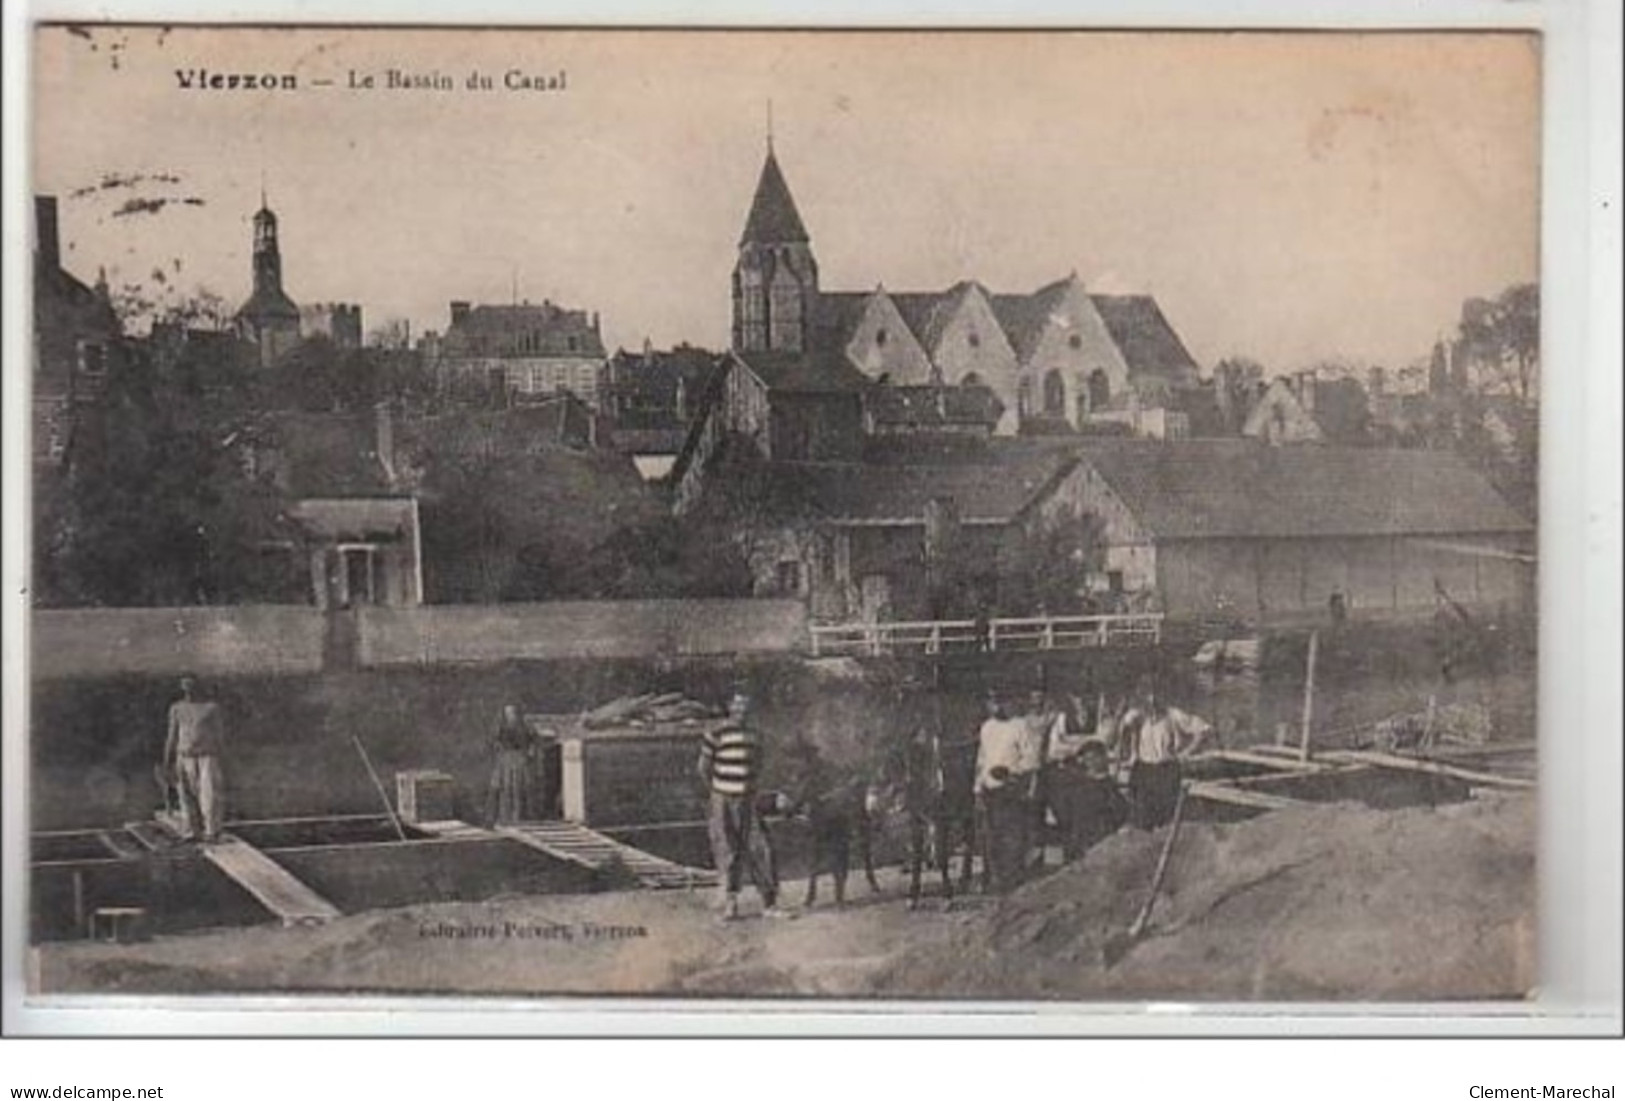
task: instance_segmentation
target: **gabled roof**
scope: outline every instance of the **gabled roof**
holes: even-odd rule
[[[1162,313],[1154,298],[1143,295],[1124,296],[1092,295],[1091,299],[1123,357],[1131,373],[1146,373],[1162,375],[1172,380],[1194,380],[1198,372],[1196,364]]]
[[[1155,538],[1273,537],[1278,538],[1528,532],[1533,526],[1514,512],[1489,484],[1454,454],[1442,451],[1270,446],[1252,441],[1214,440],[1167,443],[1151,441],[1095,441],[1079,445],[1076,452],[1099,474]]]
[[[812,343],[817,347],[843,348],[849,343],[854,332],[864,316],[874,292],[821,292],[814,301]]]
[[[995,313],[1011,344],[1020,359],[1025,360],[1035,351],[1051,315],[1064,297],[1073,278],[1069,277],[1044,286],[1031,295],[1001,294],[990,296]]]
[[[780,462],[764,464],[775,478],[782,478],[818,516],[827,522],[847,525],[923,523],[927,505],[934,500],[951,501],[962,523],[1007,524],[1051,487],[1076,461],[1063,453],[1033,453],[1001,460],[931,466]]]
[[[846,358],[840,349],[824,347],[801,353],[773,351],[737,351],[732,353],[774,393],[805,393],[860,392],[870,385],[870,380]]]
[[[766,244],[805,243],[809,238],[774,153],[770,149],[765,160],[740,242],[742,246],[749,243]]]

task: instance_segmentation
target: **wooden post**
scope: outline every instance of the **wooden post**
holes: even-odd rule
[[[1318,631],[1312,631],[1309,640],[1299,753],[1299,759],[1303,762],[1309,762],[1313,712],[1315,676],[1318,652]]]
[[[72,886],[73,916],[76,936],[83,936],[87,934],[86,908],[84,875],[81,870],[73,870],[72,875]]]

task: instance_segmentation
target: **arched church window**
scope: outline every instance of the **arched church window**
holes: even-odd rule
[[[982,386],[983,382],[977,372],[972,371],[965,374],[960,381],[960,385],[965,387]]]
[[[1023,377],[1019,380],[1017,390],[1017,410],[1019,418],[1025,419],[1033,413],[1032,402],[1032,386],[1030,378]]]
[[[1090,375],[1088,381],[1088,396],[1090,409],[1097,411],[1103,409],[1110,403],[1110,387],[1108,378],[1102,369],[1097,368]]]
[[[1065,385],[1060,371],[1051,369],[1043,378],[1043,410],[1046,415],[1065,416]]]

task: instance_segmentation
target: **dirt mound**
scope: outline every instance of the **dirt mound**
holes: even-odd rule
[[[1395,1000],[1524,997],[1534,983],[1535,805],[1530,798],[1498,798],[1432,809],[1376,810],[1346,804],[1277,812],[1238,824],[1187,824],[1182,828],[1148,935],[1112,968],[1102,964],[1102,946],[1129,926],[1145,895],[1164,833],[1124,832],[1101,844],[1082,860],[1020,890],[993,908],[965,917],[948,942],[907,953],[871,979],[876,994],[1046,998],[1315,999]]]

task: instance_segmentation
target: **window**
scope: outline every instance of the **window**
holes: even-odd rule
[[[880,327],[875,334],[875,342],[877,346],[884,346],[887,342],[888,334],[886,329]]]
[[[1113,594],[1121,595],[1124,591],[1124,575],[1122,570],[1112,570],[1107,573],[1108,590]]]
[[[780,593],[787,595],[799,594],[801,590],[801,566],[798,561],[788,560],[777,563],[777,586]]]
[[[1089,375],[1088,384],[1088,396],[1090,409],[1096,411],[1105,409],[1110,399],[1110,388],[1109,381],[1103,370],[1098,368]]]
[[[1082,343],[1081,335],[1074,333],[1069,336],[1068,341],[1069,346],[1074,350],[1081,349]]]
[[[567,347],[569,351],[574,352],[578,350],[579,346],[579,339],[575,336],[569,336],[567,339]]]
[[[1065,383],[1059,370],[1051,370],[1045,374],[1043,381],[1043,410],[1046,415],[1065,417]]]
[[[80,341],[78,345],[78,364],[81,371],[88,375],[99,376],[104,374],[106,370],[106,346],[98,342],[88,341]]]
[[[972,348],[980,348],[980,338],[978,333],[971,331],[967,337],[967,343]]]
[[[1017,388],[1017,409],[1018,417],[1025,419],[1033,412],[1032,403],[1032,384],[1030,378],[1024,377],[1019,380]]]
[[[982,381],[979,375],[973,371],[964,375],[960,381],[960,385],[964,387],[978,387],[983,385]]]

